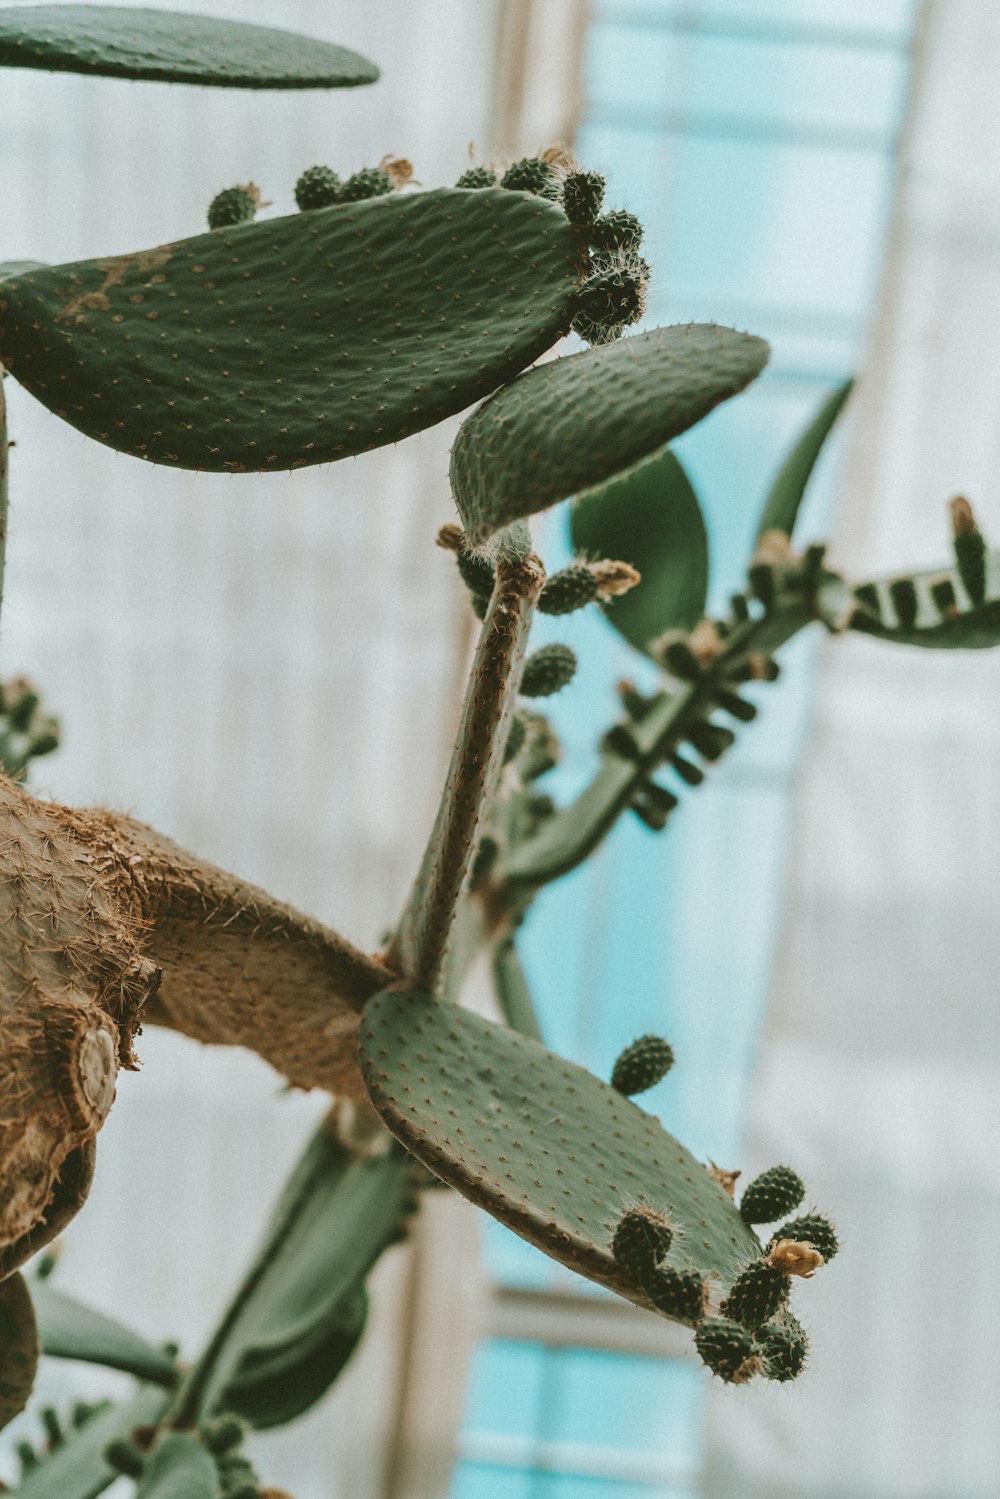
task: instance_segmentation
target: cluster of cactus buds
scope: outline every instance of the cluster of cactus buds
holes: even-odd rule
[[[23,781],[29,762],[34,758],[51,753],[59,746],[59,721],[41,709],[38,694],[26,679],[19,678],[0,685],[0,770],[13,780]]]
[[[405,159],[387,156],[375,167],[362,168],[344,180],[327,165],[315,165],[306,169],[297,180],[294,191],[295,201],[300,211],[309,211],[342,203],[356,202],[389,194],[410,182],[413,175],[412,164]]]
[[[215,1469],[220,1499],[276,1499],[283,1499],[275,1489],[263,1490],[254,1468],[242,1449],[248,1429],[243,1421],[231,1414],[225,1414],[197,1426],[197,1439],[210,1456]],[[140,1428],[129,1438],[117,1438],[108,1444],[103,1453],[107,1465],[127,1477],[139,1480],[149,1467],[151,1454],[156,1450],[157,1432],[155,1428]]]

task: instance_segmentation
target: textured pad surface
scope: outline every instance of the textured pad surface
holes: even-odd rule
[[[0,283],[0,360],[38,399],[81,431],[119,450],[159,463],[217,471],[277,470],[330,461],[400,440],[457,412],[520,371],[568,328],[580,252],[561,209],[525,193],[443,190],[388,197],[219,230],[135,254],[57,266]]]
[[[746,1263],[760,1254],[760,1244],[727,1195],[689,1151],[663,1129],[658,1120],[584,1070],[527,1037],[457,1008],[408,991],[385,991],[369,1001],[362,1018],[360,1040],[362,1072],[373,1103],[391,1132],[435,1173],[536,1246],[574,1270],[647,1305],[616,1267],[610,1250],[614,1229],[624,1209],[645,1204],[668,1215],[676,1233],[665,1263],[718,1278],[721,1296]]]
[[[718,404],[742,390],[765,366],[769,348],[762,339],[714,325],[694,324],[660,328],[547,363],[526,373],[490,398],[464,422],[452,453],[451,476],[453,492],[472,544],[482,544],[499,527],[594,486],[632,467],[695,424]]]
[[[255,88],[298,88],[352,86],[376,81],[379,69],[362,56],[340,46],[277,29],[190,14],[175,14],[153,9],[81,5],[0,7],[0,66],[25,67],[142,79]]]

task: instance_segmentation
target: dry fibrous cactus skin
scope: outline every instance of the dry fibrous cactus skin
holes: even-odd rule
[[[358,1014],[365,998],[383,986],[392,972],[323,926],[183,850],[131,818],[104,811],[76,811],[40,801],[6,778],[0,778],[0,1212],[0,1251],[17,1260],[19,1246],[43,1242],[39,1230],[54,1200],[58,1204],[60,1174],[100,1130],[112,1104],[118,1068],[136,1066],[132,1041],[143,1020],[157,1021],[208,1042],[249,1045],[299,1087],[319,1086],[346,1097],[363,1095],[354,1054]]]

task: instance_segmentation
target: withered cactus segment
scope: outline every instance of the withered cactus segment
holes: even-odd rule
[[[131,818],[103,810],[74,811],[36,799],[0,776],[0,1174],[0,1256],[37,1234],[55,1197],[63,1163],[98,1133],[112,1105],[118,1066],[135,1067],[132,1038],[144,1019],[169,1026],[208,1043],[248,1045],[299,1087],[319,1086],[345,1097],[364,1096],[355,1058],[357,1021],[363,1002],[394,975],[330,930],[194,856]]]

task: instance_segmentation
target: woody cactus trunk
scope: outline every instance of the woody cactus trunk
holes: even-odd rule
[[[24,1499],[87,1499],[126,1474],[141,1495],[249,1499],[266,1494],[242,1447],[246,1430],[291,1422],[329,1389],[363,1334],[372,1264],[406,1233],[426,1186],[448,1184],[564,1265],[692,1332],[697,1355],[724,1382],[795,1379],[807,1364],[808,1336],[790,1306],[790,1289],[834,1258],[839,1239],[790,1165],[776,1164],[735,1197],[736,1173],[701,1162],[635,1099],[664,1080],[675,1058],[666,1038],[628,1035],[608,1082],[545,1047],[517,955],[517,935],[540,891],[582,864],[626,814],[658,833],[754,716],[783,644],[813,624],[925,648],[983,648],[1000,643],[1000,558],[988,550],[966,500],[953,501],[954,561],[931,573],[847,583],[817,545],[798,550],[792,534],[811,470],[849,392],[833,391],[788,456],[765,500],[746,584],[718,617],[707,617],[708,548],[698,495],[669,443],[760,375],[769,353],[761,339],[713,324],[633,329],[642,317],[648,275],[638,220],[604,203],[605,181],[558,147],[510,164],[472,166],[455,186],[417,190],[409,162],[315,164],[295,184],[296,214],[262,219],[256,184],[225,188],[207,209],[207,232],[114,256],[47,267],[26,259],[0,264],[0,364],[55,414],[98,442],[153,463],[238,474],[322,464],[401,440],[476,403],[454,442],[450,480],[459,518],[439,533],[441,569],[452,554],[481,625],[454,751],[425,855],[383,951],[373,954],[122,814],[40,802],[25,784],[31,760],[55,747],[57,729],[28,682],[7,682],[0,705],[0,1251],[0,1421],[28,1402],[39,1354],[100,1362],[136,1377],[131,1400],[43,1414],[44,1443],[20,1445]],[[186,1364],[55,1289],[48,1255],[22,1268],[84,1206],[119,1067],[135,1067],[135,1035],[155,1023],[210,1043],[251,1047],[295,1087],[325,1089],[332,1109],[293,1173],[256,1258],[198,1357]],[[268,29],[128,8],[77,5],[0,8],[0,64],[248,88],[335,87],[373,83],[378,69],[348,50]],[[533,616],[595,608],[660,674],[654,692],[621,683],[619,720],[595,728],[600,766],[582,793],[558,806],[544,786],[560,750],[542,700],[571,686],[577,660],[570,644],[529,645]],[[569,499],[576,562],[549,577],[532,546],[527,517]],[[464,977],[487,955],[504,1024],[463,1009]],[[6,531],[7,450],[0,388],[0,539]],[[573,332],[577,349],[536,367],[534,361]]]

